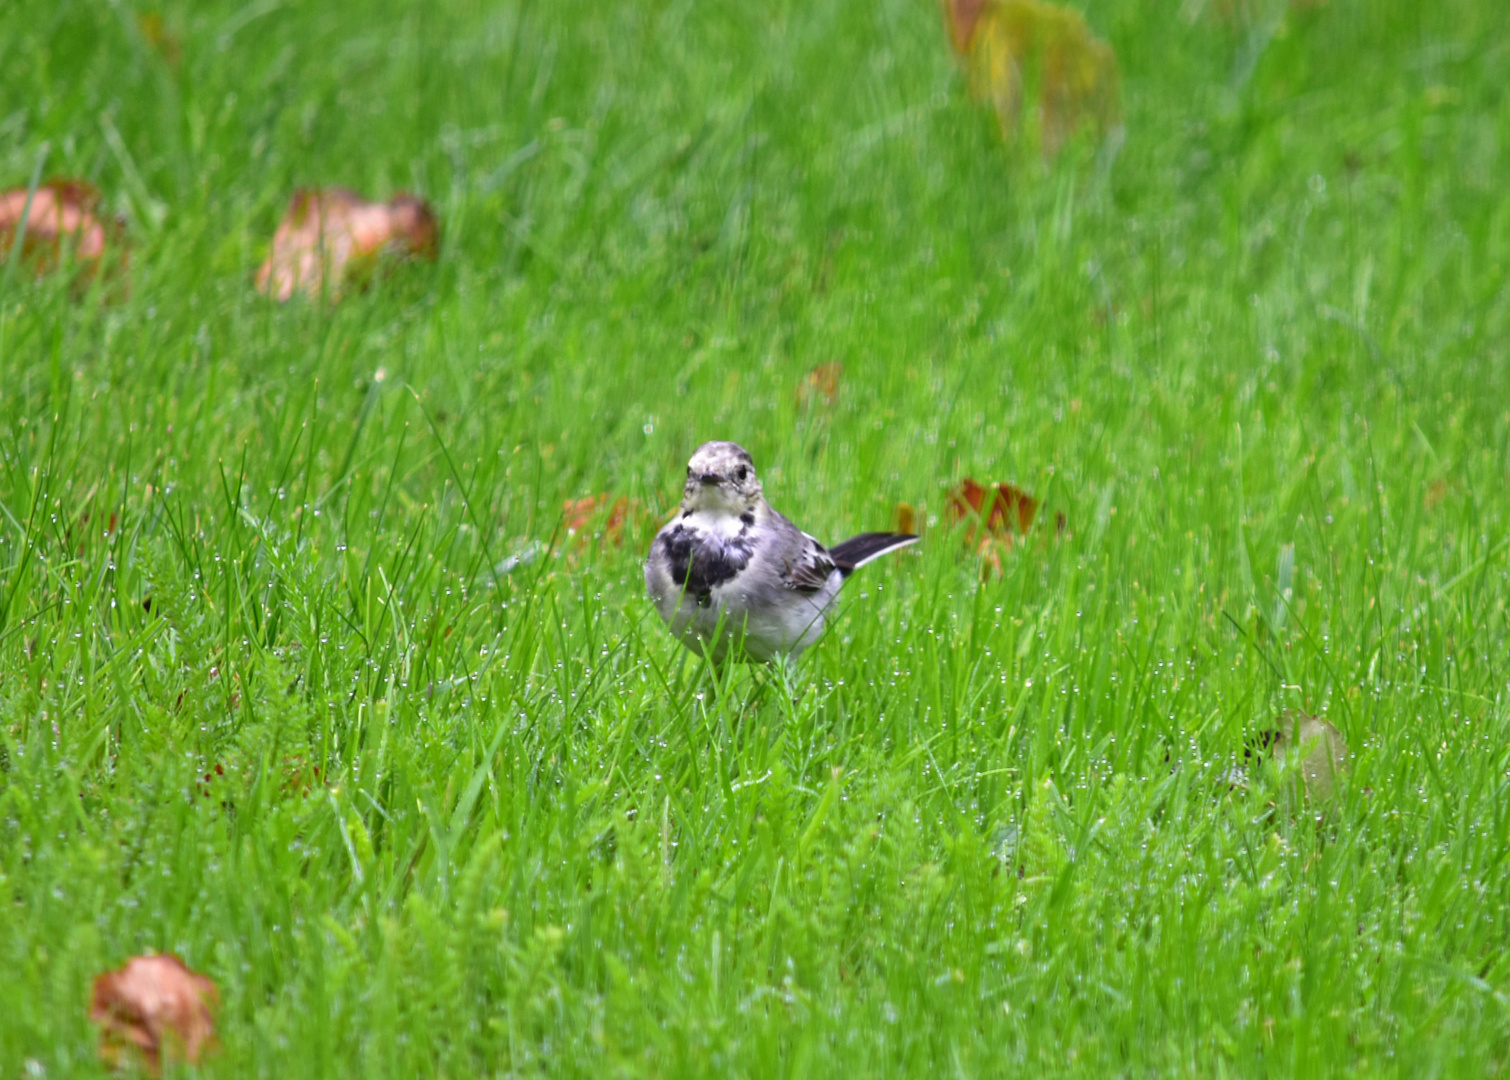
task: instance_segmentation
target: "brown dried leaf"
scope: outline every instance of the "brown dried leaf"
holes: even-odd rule
[[[898,503],[894,512],[895,532],[920,536],[918,528],[922,518],[914,507],[906,503]]]
[[[257,290],[281,302],[291,299],[297,291],[316,299],[324,293],[337,300],[348,283],[365,284],[383,258],[436,258],[440,230],[434,213],[424,200],[401,192],[385,203],[373,203],[345,188],[297,189],[273,237],[272,250],[256,274]]]
[[[1113,49],[1092,34],[1083,16],[1070,8],[1042,0],[942,0],[951,40],[964,65],[973,97],[993,103],[1004,138],[1012,140],[1028,128],[1022,116],[1026,102],[1037,94],[1038,147],[1045,158],[1053,158],[1083,122],[1092,122],[1104,138],[1120,125],[1119,74]]]
[[[1313,803],[1328,801],[1336,792],[1339,780],[1351,769],[1351,754],[1339,730],[1328,721],[1287,709],[1282,715],[1278,729],[1270,733],[1269,746],[1273,761],[1283,770],[1292,768],[1297,770],[1303,782],[1306,795]]]
[[[102,1026],[100,1057],[113,1066],[119,1065],[123,1053],[133,1047],[140,1053],[154,1077],[160,1073],[163,1056],[197,1063],[202,1053],[215,1046],[212,1007],[219,1004],[219,994],[210,978],[193,972],[174,954],[156,954],[132,958],[118,971],[102,973],[94,979],[89,1018]]]
[[[834,361],[820,364],[814,367],[798,385],[796,397],[799,408],[806,408],[820,398],[828,406],[834,405],[838,397],[844,368],[841,362]]]
[[[86,182],[68,179],[53,179],[38,187],[31,197],[28,209],[28,189],[23,187],[0,192],[0,255],[8,257],[25,218],[25,234],[22,244],[22,258],[34,260],[38,277],[56,269],[63,259],[65,247],[69,256],[83,265],[86,275],[93,276],[111,242],[115,241],[124,262],[126,252],[120,242],[123,225],[118,219],[103,222],[98,213],[100,198],[98,190]]]
[[[1448,486],[1445,480],[1437,479],[1430,483],[1424,497],[1424,507],[1427,512],[1434,511],[1445,499],[1448,493]]]

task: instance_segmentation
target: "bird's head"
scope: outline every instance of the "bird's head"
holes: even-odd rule
[[[690,459],[684,491],[683,509],[690,511],[724,512],[738,514],[752,508],[761,497],[762,490],[750,456],[742,447],[730,441],[711,441],[700,446]]]

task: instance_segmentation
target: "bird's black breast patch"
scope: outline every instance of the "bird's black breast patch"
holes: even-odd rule
[[[697,529],[678,524],[659,540],[667,557],[673,581],[702,604],[708,603],[712,589],[732,579],[749,564],[754,550],[746,531],[726,540]]]

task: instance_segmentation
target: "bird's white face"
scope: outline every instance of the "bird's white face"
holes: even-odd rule
[[[712,441],[700,446],[689,462],[682,506],[685,511],[740,514],[752,508],[761,496],[761,486],[748,453],[735,443],[724,441]]]

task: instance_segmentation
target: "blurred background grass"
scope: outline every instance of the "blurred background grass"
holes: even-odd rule
[[[171,948],[221,985],[223,1046],[210,1075],[783,1075],[1076,1072],[1495,1074],[1507,1059],[1507,498],[1510,467],[1505,89],[1510,19],[1498,3],[1085,4],[1121,64],[1126,141],[1111,167],[1082,139],[1049,166],[1001,142],[993,116],[967,99],[933,4],[195,4],[21,3],[0,10],[0,185],[56,174],[88,178],[128,220],[133,246],[129,299],[12,273],[0,302],[0,817],[0,1058],[8,1075],[90,1075],[87,978],[136,952]],[[1034,534],[987,583],[946,532],[854,580],[828,639],[795,671],[710,681],[664,633],[640,594],[644,536],[580,544],[560,531],[562,502],[605,491],[669,511],[690,449],[712,436],[746,444],[776,505],[824,540],[887,525],[900,500],[939,514],[947,485],[965,475],[1025,485],[1069,524]],[[268,304],[249,283],[293,186],[334,183],[430,198],[443,218],[442,255],[336,307]],[[1245,741],[1288,706],[1327,714],[1356,753],[1354,778],[1324,816],[1290,812],[1264,783],[1228,790]],[[837,401],[800,406],[796,388],[815,363],[845,365]]]

